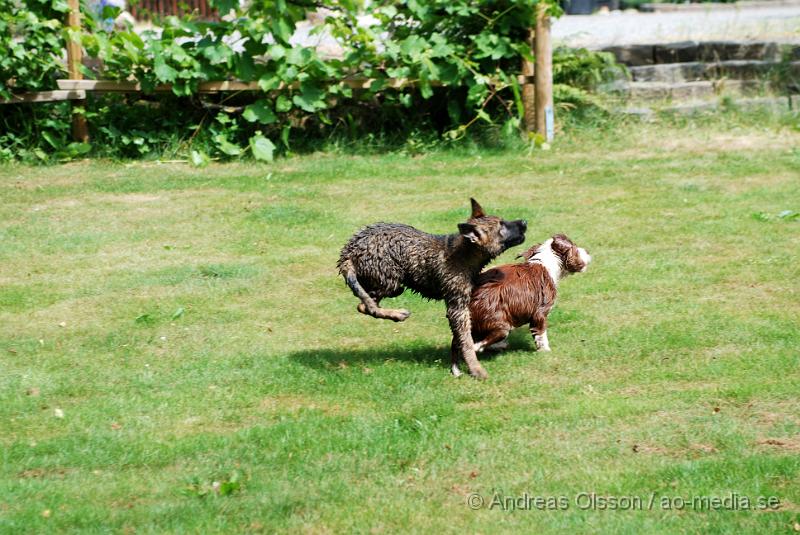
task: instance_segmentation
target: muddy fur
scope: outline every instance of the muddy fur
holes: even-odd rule
[[[458,361],[463,357],[472,375],[481,379],[487,376],[476,357],[470,332],[469,304],[475,278],[489,261],[510,247],[522,243],[527,225],[525,221],[505,221],[495,216],[487,216],[479,204],[472,198],[472,215],[468,221],[458,225],[459,233],[447,235],[428,234],[408,225],[392,223],[379,223],[366,227],[355,234],[342,249],[338,265],[339,271],[352,291],[362,301],[356,309],[360,312],[377,318],[404,321],[410,314],[408,310],[380,308],[380,301],[385,298],[398,296],[407,288],[427,298],[445,301],[453,339],[452,347],[453,373],[459,376]]]

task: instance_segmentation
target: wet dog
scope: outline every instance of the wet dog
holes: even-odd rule
[[[476,357],[470,329],[469,305],[475,279],[482,269],[494,258],[509,248],[520,244],[524,241],[527,224],[525,220],[505,221],[499,217],[487,215],[477,201],[471,199],[472,210],[470,219],[458,225],[458,233],[447,235],[435,235],[426,233],[404,224],[378,223],[367,227],[354,234],[342,250],[338,264],[339,271],[352,291],[361,301],[357,308],[359,312],[378,318],[403,322],[410,314],[408,310],[380,308],[380,300],[398,296],[407,288],[426,298],[445,301],[448,319],[453,336],[451,347],[454,375],[460,375],[458,364],[460,357],[465,360],[472,376],[483,379],[488,376]]]
[[[499,266],[481,273],[476,282],[470,306],[472,332],[476,353],[488,348],[498,350],[507,347],[506,339],[512,329],[528,323],[537,350],[550,351],[547,333],[547,317],[556,300],[558,283],[564,276],[586,270],[592,258],[586,250],[577,246],[566,235],[558,234],[543,243],[535,245],[520,255],[525,259],[523,263]]]

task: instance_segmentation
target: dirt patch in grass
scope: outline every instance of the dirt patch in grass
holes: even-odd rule
[[[787,438],[769,438],[761,439],[756,442],[757,445],[765,449],[770,449],[778,451],[795,453],[800,452],[800,435]]]
[[[20,479],[62,479],[76,470],[69,468],[32,468],[21,471],[16,475]]]

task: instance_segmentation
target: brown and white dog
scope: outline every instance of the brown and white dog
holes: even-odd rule
[[[528,323],[537,350],[550,351],[547,333],[547,316],[554,305],[557,294],[557,286],[560,279],[569,274],[586,271],[591,258],[585,249],[578,247],[564,234],[557,234],[543,243],[535,245],[520,255],[525,259],[524,263],[504,265],[483,272],[478,276],[470,305],[471,327],[476,352],[482,351],[487,347],[494,349],[505,349],[507,336],[512,329]]]

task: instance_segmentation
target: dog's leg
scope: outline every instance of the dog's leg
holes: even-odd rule
[[[370,308],[368,304],[362,302],[357,306],[357,310],[361,313],[380,319],[389,319],[393,321],[400,322],[406,320],[410,315],[410,311],[403,309],[387,309],[378,307],[376,302],[374,302],[374,307]]]
[[[467,295],[463,303],[458,302],[447,304],[447,315],[453,336],[453,342],[461,356],[467,364],[470,374],[474,377],[480,379],[484,379],[488,378],[488,374],[481,365],[477,358],[471,333],[471,324],[468,305],[469,295]]]
[[[547,317],[542,315],[537,315],[532,320],[530,324],[530,331],[534,339],[535,346],[538,351],[551,351],[547,335]]]
[[[358,305],[357,310],[362,313],[380,319],[389,319],[397,322],[406,320],[410,315],[410,311],[403,309],[388,309],[380,308],[377,302],[364,289],[360,284],[358,280],[353,266],[349,262],[345,267],[345,279],[355,296],[359,298],[362,302]]]
[[[457,344],[455,338],[451,341],[451,371],[452,375],[456,377],[461,377],[462,373],[459,367],[460,356],[460,352]]]
[[[501,329],[492,331],[480,341],[475,344],[475,349],[476,353],[481,353],[488,347],[491,349],[495,348],[489,346],[494,346],[498,343],[506,339],[508,335],[508,331]]]
[[[495,343],[488,347],[489,350],[494,351],[501,351],[506,350],[509,346],[508,340],[508,336],[507,336],[500,341]]]

